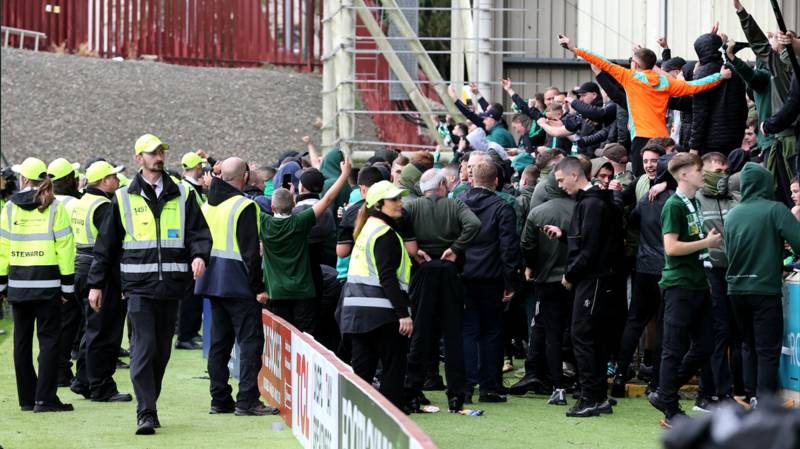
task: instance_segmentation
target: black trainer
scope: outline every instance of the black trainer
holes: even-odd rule
[[[592,417],[599,416],[598,408],[596,403],[583,400],[584,399],[579,399],[577,403],[566,412],[566,417]]]
[[[669,404],[663,401],[657,392],[652,392],[648,397],[650,404],[655,408],[662,412],[665,416],[667,421],[670,421],[675,416],[684,414],[680,407],[679,403]]]
[[[128,402],[132,401],[132,394],[117,392],[109,396],[102,398],[92,399],[92,401],[97,402]]]
[[[202,349],[202,345],[199,344],[193,341],[177,341],[175,345],[175,349],[182,350],[197,350]]]
[[[613,414],[613,409],[611,400],[608,399],[601,403],[597,406],[598,414]]]
[[[74,407],[70,404],[64,403],[57,399],[55,403],[46,403],[42,401],[36,401],[33,410],[34,413],[55,412],[64,412],[73,411]]]
[[[555,389],[551,395],[547,403],[550,405],[567,405],[567,402],[565,398],[566,394],[564,389]]]
[[[225,414],[234,413],[236,410],[235,405],[232,404],[228,405],[211,405],[210,409],[209,414]]]
[[[448,409],[450,413],[456,413],[463,410],[464,397],[460,395],[456,395],[449,398],[448,401]]]
[[[237,416],[260,416],[275,415],[279,414],[279,410],[275,408],[263,404],[259,401],[256,401],[254,404],[247,408],[236,407],[234,413]]]
[[[547,394],[547,389],[543,382],[534,375],[528,374],[521,379],[509,387],[509,394],[514,395],[523,395],[530,391],[534,392],[536,394]]]
[[[155,434],[155,425],[153,417],[149,415],[145,415],[138,419],[136,432],[134,433],[137,435],[151,435]]]
[[[499,394],[495,392],[489,392],[485,393],[481,393],[479,397],[479,402],[492,403],[503,403],[507,402],[507,397]]]
[[[698,395],[693,406],[692,410],[704,413],[712,413],[713,411],[712,409],[715,404],[712,398],[706,396]]]
[[[91,394],[88,386],[79,383],[75,378],[71,384],[70,383],[69,390],[78,395],[82,396],[86,399],[91,399]]]

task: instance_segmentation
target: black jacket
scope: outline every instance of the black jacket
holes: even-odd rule
[[[520,241],[517,233],[515,212],[512,206],[494,192],[484,188],[474,187],[464,193],[462,200],[481,221],[481,228],[476,238],[470,243],[465,252],[465,263],[463,277],[470,279],[503,279],[507,290],[512,291],[516,289],[517,271],[521,264]]]
[[[252,298],[257,294],[265,291],[262,269],[262,260],[259,250],[259,233],[257,217],[259,211],[257,205],[251,204],[242,211],[236,223],[236,239],[246,272],[242,273],[234,271],[233,267],[216,267],[212,266],[215,262],[210,263],[204,275],[197,282],[195,291],[215,296],[245,298]],[[219,178],[214,177],[209,187],[207,201],[209,206],[218,206],[230,198],[238,196],[244,196],[244,193]]]
[[[766,132],[770,134],[774,134],[782,131],[790,126],[796,121],[795,132],[795,136],[800,136],[800,120],[796,120],[800,113],[800,82],[795,74],[792,80],[791,87],[783,105],[780,110],[764,122],[763,127]]]
[[[636,259],[636,272],[658,275],[664,270],[664,257],[663,238],[661,224],[661,212],[666,201],[674,192],[675,186],[668,182],[668,188],[657,196],[654,201],[650,201],[647,195],[642,197],[632,212],[630,222],[631,226],[639,228],[639,244]],[[669,158],[660,158],[657,167],[657,180],[667,173]]]
[[[107,280],[107,275],[122,249],[122,243],[126,232],[121,221],[120,208],[115,196],[112,200],[110,213],[102,224],[95,244],[94,261],[90,270],[87,285],[91,288],[103,288]],[[185,248],[181,257],[189,265],[194,258],[201,258],[208,265],[212,241],[206,221],[196,200],[189,195],[185,204],[185,233],[184,238]],[[194,283],[190,272],[187,276],[182,273],[174,279],[167,278],[152,285],[122,285],[125,296],[138,296],[155,299],[176,300],[183,299],[191,295]],[[157,219],[166,203],[173,198],[179,197],[180,193],[177,186],[167,173],[162,173],[163,191],[155,202],[150,199],[154,196],[153,189],[138,172],[127,188],[130,193],[144,195],[146,203]]]
[[[731,79],[710,90],[693,95],[691,137],[689,141],[689,149],[697,149],[703,154],[713,151],[718,151],[726,154],[740,146],[743,138],[748,112],[746,100],[746,87],[744,82],[735,72]],[[723,43],[718,35],[706,33],[695,39],[694,47],[699,59],[699,66],[694,76],[696,80],[719,72],[723,64],[719,49]]]
[[[622,211],[614,205],[612,192],[594,186],[585,191],[581,189],[576,196],[577,202],[567,235],[568,253],[568,263],[565,275],[567,281],[573,284],[582,280],[593,279],[614,275],[614,261],[620,261],[624,255]]]

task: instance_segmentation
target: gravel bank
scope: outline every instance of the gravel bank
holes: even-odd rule
[[[139,61],[117,61],[40,52],[2,49],[2,80],[0,149],[11,164],[32,155],[48,161],[60,156],[81,162],[91,155],[102,155],[116,162],[132,166],[133,143],[139,135],[150,131],[172,146],[167,165],[176,169],[184,152],[202,148],[217,157],[237,155],[256,162],[271,162],[281,151],[302,149],[301,136],[310,135],[319,143],[319,131],[313,125],[321,110],[321,78],[317,75],[283,70],[198,68]],[[360,123],[359,140],[377,140],[375,130],[367,123]]]

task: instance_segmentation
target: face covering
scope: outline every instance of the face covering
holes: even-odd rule
[[[703,193],[711,197],[725,196],[728,192],[728,181],[729,177],[726,173],[716,172],[704,171],[704,182]]]

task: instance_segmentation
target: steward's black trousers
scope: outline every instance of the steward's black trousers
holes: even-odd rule
[[[101,311],[95,312],[89,305],[87,279],[89,266],[76,263],[75,285],[76,289],[76,300],[81,301],[85,323],[85,331],[81,342],[74,385],[80,390],[88,391],[92,400],[105,400],[119,391],[113,377],[116,370],[116,364],[120,345],[122,340],[125,318],[125,305],[121,298],[119,272],[112,273],[103,291]]]
[[[410,348],[405,387],[416,392],[421,392],[426,376],[427,367],[433,352],[436,348],[440,332],[444,339],[445,349],[445,368],[448,398],[463,394],[465,387],[465,372],[463,340],[464,289],[455,263],[439,260],[433,260],[422,264],[416,271],[410,283],[410,295],[414,325]],[[438,358],[436,364],[438,369]]]
[[[48,300],[15,302],[12,297],[10,301],[14,323],[13,335],[14,341],[13,355],[19,404],[22,407],[33,407],[36,403],[51,404],[57,401],[58,344],[61,325],[61,317],[60,300]],[[32,345],[35,326],[39,346],[38,367],[38,377],[33,365],[33,350]]]
[[[131,356],[130,373],[134,391],[137,401],[137,418],[154,415],[157,411],[156,403],[160,395],[165,370],[170,357],[177,313],[178,303],[175,299],[157,298],[146,298],[139,296],[132,296],[127,298],[128,304],[128,316],[131,327]]]

